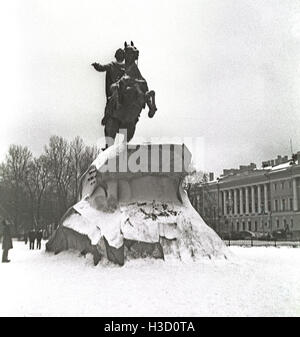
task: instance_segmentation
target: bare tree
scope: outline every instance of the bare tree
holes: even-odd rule
[[[32,154],[27,147],[23,147],[19,145],[11,145],[9,148],[5,163],[1,164],[1,188],[2,192],[1,201],[1,208],[5,210],[6,214],[8,214],[15,227],[17,233],[21,223],[25,221],[27,204],[24,181],[28,167],[32,158]]]
[[[73,174],[73,181],[74,179],[73,186],[73,190],[72,197],[75,201],[78,194],[79,184],[79,180],[82,173],[81,170],[81,164],[84,152],[84,145],[83,141],[80,137],[76,137],[71,143],[70,145],[71,151],[72,164]]]
[[[89,167],[94,160],[97,156],[98,155],[100,150],[95,146],[86,146],[82,157],[81,164],[81,175],[86,172]]]
[[[24,181],[30,198],[31,208],[32,223],[35,223],[36,226],[40,227],[40,222],[41,208],[42,198],[45,192],[47,186],[50,181],[49,176],[49,166],[47,162],[47,158],[45,155],[41,155],[39,158],[35,158],[29,163],[27,173]]]
[[[6,159],[0,166],[0,214],[14,224],[17,230],[21,225],[27,229],[34,225],[39,227],[43,224],[57,223],[66,210],[75,202],[79,192],[80,186],[80,178],[88,168],[99,152],[96,146],[86,146],[81,138],[77,137],[69,144],[63,137],[53,136],[45,148],[45,152],[38,158],[34,158],[28,148],[20,146],[12,145],[9,149]]]
[[[72,165],[71,149],[67,141],[61,137],[56,136],[52,136],[50,139],[49,146],[45,146],[45,152],[50,172],[49,173],[52,185],[52,191],[56,194],[57,198],[57,209],[60,216],[62,215],[69,205],[72,177],[73,174]]]

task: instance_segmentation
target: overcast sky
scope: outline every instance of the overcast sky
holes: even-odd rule
[[[290,137],[295,151],[300,149],[300,2],[296,0],[225,0],[153,0],[149,1],[133,0],[69,0],[9,0],[1,2],[1,87],[0,161],[11,143],[27,145],[38,156],[51,135],[55,134],[71,139],[79,134],[88,144],[94,144],[103,133],[103,129],[100,125],[105,102],[104,75],[93,70],[90,64],[95,61],[105,63],[112,60],[115,50],[132,39],[140,51],[139,67],[150,88],[156,90],[158,111],[154,119],[148,119],[145,109],[137,127],[136,136],[155,137],[190,136],[203,138],[205,161],[199,165],[210,171],[220,173],[222,169],[274,158],[278,154],[290,154]]]

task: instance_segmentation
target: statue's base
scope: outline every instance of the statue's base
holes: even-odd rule
[[[95,265],[104,256],[113,262],[123,265],[125,256],[151,256],[162,259],[166,255],[173,255],[181,259],[196,259],[201,256],[216,257],[228,257],[228,251],[224,243],[212,229],[206,225],[200,216],[194,209],[190,203],[186,193],[182,187],[182,179],[187,173],[186,165],[190,163],[190,154],[186,147],[181,145],[145,145],[131,146],[122,144],[112,146],[100,154],[83,177],[81,183],[80,201],[71,208],[64,216],[58,229],[46,246],[48,251],[59,252],[70,248],[79,250],[84,253],[91,252],[94,256]],[[139,169],[134,165],[135,161],[139,163]],[[155,152],[158,155],[155,160]]]

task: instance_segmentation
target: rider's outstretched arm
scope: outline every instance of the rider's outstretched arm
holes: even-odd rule
[[[102,65],[98,63],[93,63],[92,65],[95,69],[96,70],[100,72],[104,72],[109,70],[110,66],[110,64]]]

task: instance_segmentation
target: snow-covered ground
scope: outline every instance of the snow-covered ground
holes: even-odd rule
[[[300,248],[251,247],[253,248],[231,247],[234,257],[229,260],[216,260],[202,259],[196,262],[182,263],[177,260],[160,261],[151,259],[127,261],[123,268],[105,262],[94,267],[91,256],[82,257],[76,252],[64,252],[55,256],[42,250],[30,251],[23,242],[14,242],[14,249],[9,252],[10,264],[0,264],[0,287],[1,291],[0,316],[38,316],[53,315],[57,316],[82,315],[113,316],[283,316],[287,315],[300,316]]]

